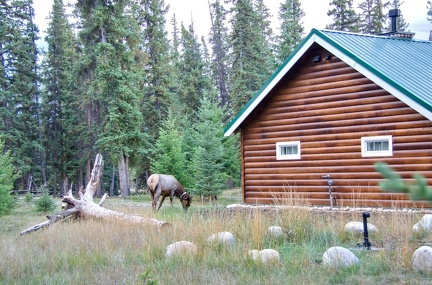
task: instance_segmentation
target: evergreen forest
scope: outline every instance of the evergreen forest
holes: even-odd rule
[[[1,0],[0,5],[0,163],[0,195],[14,190],[47,191],[55,197],[62,196],[70,189],[77,191],[88,182],[95,154],[101,153],[105,160],[103,181],[98,193],[127,196],[145,187],[146,178],[152,173],[168,173],[176,176],[185,188],[200,196],[216,195],[228,187],[240,185],[240,144],[238,136],[223,137],[223,129],[229,122],[305,37],[301,0],[282,0],[278,12],[279,28],[272,29],[269,10],[264,0],[208,0],[212,28],[203,36],[196,35],[194,24],[185,26],[174,17],[167,19],[169,7],[163,0],[77,0],[73,6],[68,6],[61,0],[53,0],[48,27],[43,40],[34,21],[33,0]],[[353,7],[353,0],[331,0],[328,14],[334,20],[329,29],[366,33],[383,33],[389,30],[388,9],[400,6],[404,1],[363,0],[358,7]],[[432,22],[431,1],[425,1],[425,17]],[[401,16],[399,27],[406,30],[409,26]],[[47,44],[42,47],[37,44],[41,40]]]

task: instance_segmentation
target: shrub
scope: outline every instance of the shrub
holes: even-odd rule
[[[47,190],[48,189],[43,188],[42,191],[43,195],[40,198],[35,201],[36,209],[37,211],[42,212],[49,212],[54,210],[55,208],[55,203],[54,199],[50,196]]]
[[[33,199],[33,194],[29,192],[24,196],[24,200],[26,203],[30,203]]]

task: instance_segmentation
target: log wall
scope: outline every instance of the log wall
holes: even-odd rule
[[[262,204],[275,203],[294,203],[320,205],[329,205],[328,183],[322,176],[329,174],[334,181],[332,189],[336,200],[333,205],[342,206],[411,206],[430,206],[425,203],[411,203],[406,195],[380,192],[378,184],[382,179],[380,174],[375,171],[374,164],[377,160],[386,162],[405,179],[411,179],[413,173],[422,173],[431,183],[432,179],[431,165],[432,161],[432,122],[421,115],[401,101],[337,58],[316,63],[312,62],[313,55],[327,53],[316,45],[313,50],[307,53],[303,57],[277,85],[260,105],[241,126],[242,146],[243,193],[245,202]],[[393,135],[393,157],[361,157],[361,137]],[[301,141],[301,160],[276,160],[276,142]]]

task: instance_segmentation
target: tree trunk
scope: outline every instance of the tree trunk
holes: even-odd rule
[[[119,186],[122,197],[124,197],[129,196],[130,192],[129,184],[128,169],[128,163],[127,157],[125,157],[123,153],[120,156],[118,163],[119,182]]]
[[[170,225],[166,222],[135,215],[122,213],[105,208],[101,206],[107,195],[104,196],[99,204],[93,203],[93,197],[99,185],[103,167],[103,160],[101,155],[97,154],[91,177],[84,192],[81,195],[80,200],[73,198],[71,189],[62,201],[66,204],[63,211],[51,216],[47,216],[48,221],[38,224],[23,231],[19,234],[21,235],[33,232],[43,228],[69,217],[82,218],[87,217],[107,219],[114,219],[141,224],[149,224],[159,228]]]
[[[112,197],[114,196],[115,178],[115,167],[113,164],[112,169],[112,176],[109,194],[111,198]]]

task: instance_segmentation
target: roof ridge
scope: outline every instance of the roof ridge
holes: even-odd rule
[[[344,34],[355,36],[364,37],[378,38],[381,39],[392,40],[408,42],[417,42],[429,44],[432,44],[432,41],[423,40],[417,39],[407,39],[394,37],[381,35],[365,34],[353,32],[324,29],[315,29],[318,31],[323,33],[327,33]]]

